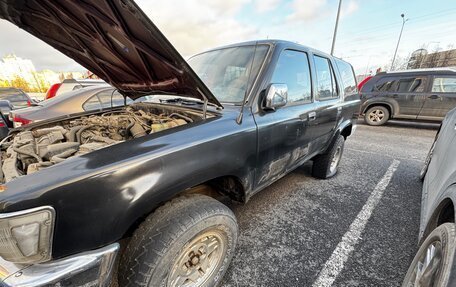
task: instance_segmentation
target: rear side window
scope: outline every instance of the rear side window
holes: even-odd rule
[[[433,81],[432,90],[432,92],[439,93],[456,93],[456,78],[454,77],[435,77]]]
[[[389,76],[391,77],[384,77],[380,78],[374,86],[372,91],[383,92],[387,92],[408,93],[420,93],[425,92],[426,86],[428,82],[427,77],[395,77]]]
[[[97,96],[98,95],[94,95],[86,101],[83,105],[83,109],[86,111],[97,110],[102,108],[101,104]]]
[[[288,102],[311,102],[311,78],[308,57],[306,53],[292,50],[284,50],[279,57],[271,82],[274,83],[286,84],[288,87]]]
[[[316,90],[317,100],[325,100],[337,98],[338,96],[334,72],[330,63],[329,59],[322,57],[318,56],[314,56],[314,59],[316,70],[317,85]]]
[[[124,103],[124,99],[122,95],[118,92],[116,90],[113,94],[113,90],[107,90],[109,91],[104,91],[97,94],[101,103],[102,108],[106,108],[122,106]]]
[[[355,76],[352,66],[349,63],[336,59],[336,64],[338,68],[342,78],[342,82],[345,96],[349,96],[358,93],[357,88]]]
[[[399,79],[395,77],[381,77],[374,86],[373,89],[373,91],[384,92],[394,92],[396,91]]]

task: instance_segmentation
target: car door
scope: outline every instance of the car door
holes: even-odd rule
[[[304,52],[293,50],[283,50],[280,54],[272,72],[269,83],[280,84],[286,84],[288,88],[288,100],[286,105],[273,111],[266,111],[261,109],[255,116],[255,120],[258,128],[258,157],[257,162],[258,169],[256,173],[256,187],[260,188],[274,181],[281,176],[294,167],[305,157],[308,152],[308,146],[310,139],[307,130],[309,115],[314,109],[311,93],[312,89],[311,82],[308,54]]]
[[[428,76],[402,76],[396,79],[395,90],[388,96],[397,102],[399,109],[397,112],[397,116],[403,116],[403,117],[416,119],[418,116],[425,102],[426,97],[425,93],[427,86],[429,82]]]
[[[436,120],[441,119],[445,116],[447,112],[456,107],[456,76],[442,76],[438,75],[432,77],[432,83],[430,86],[430,92],[425,96],[427,96],[418,118],[421,119]]]
[[[342,106],[340,104],[340,90],[336,78],[333,65],[330,59],[324,56],[313,54],[314,70],[315,72],[313,77],[315,89],[315,110],[311,116],[311,120],[309,123],[309,128],[313,141],[311,146],[318,147],[325,146],[331,138],[337,123],[338,118],[342,110]]]

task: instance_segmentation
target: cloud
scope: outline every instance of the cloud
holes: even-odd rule
[[[355,12],[359,9],[359,5],[358,1],[354,0],[350,0],[347,5],[346,3],[344,6],[344,3],[342,4],[341,17],[342,18],[349,16]]]
[[[254,2],[256,10],[259,13],[263,13],[271,11],[278,7],[278,6],[281,2],[281,0],[255,0]]]
[[[322,14],[326,14],[325,9],[327,5],[327,0],[295,0],[291,3],[291,7],[293,11],[286,19],[292,22],[305,22],[313,20],[318,18],[322,16]]]
[[[74,61],[34,36],[5,20],[0,19],[0,29],[2,36],[2,40],[0,46],[0,58],[7,54],[15,53],[19,57],[28,59],[32,59],[35,66],[38,70],[45,69],[52,69],[57,71],[68,70],[74,70],[81,71],[85,69]]]
[[[253,0],[236,0],[224,1],[202,0],[189,0],[183,1],[175,0],[163,1],[137,0],[138,4],[184,57],[217,46],[254,39],[258,32],[256,28],[242,23],[236,19],[236,14],[247,4]],[[31,59],[38,70],[49,68],[55,70],[85,70],[80,65],[42,41],[4,20],[0,20],[0,31],[2,31],[2,40],[0,44],[0,58],[6,54],[13,53],[22,58]]]
[[[208,0],[199,1],[197,0],[189,0],[185,1],[173,0],[162,2],[158,5],[146,0],[140,0],[138,4],[183,56],[189,56],[193,54],[216,46],[253,39],[258,32],[256,28],[251,26],[246,25],[238,21],[235,16],[249,0],[216,1]]]

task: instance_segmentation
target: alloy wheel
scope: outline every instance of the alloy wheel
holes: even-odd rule
[[[407,286],[414,287],[434,286],[440,267],[442,259],[442,246],[440,241],[434,241],[427,247],[426,252],[422,254],[420,258],[415,267],[414,272],[411,277],[409,282],[408,282]]]
[[[385,114],[383,110],[377,109],[375,109],[369,113],[369,120],[373,122],[380,122],[385,118]]]

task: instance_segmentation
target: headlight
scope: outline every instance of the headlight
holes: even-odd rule
[[[55,215],[54,208],[47,206],[16,212],[0,214],[0,256],[5,260],[15,263],[37,263],[47,261],[51,259],[52,238],[53,234]]]

